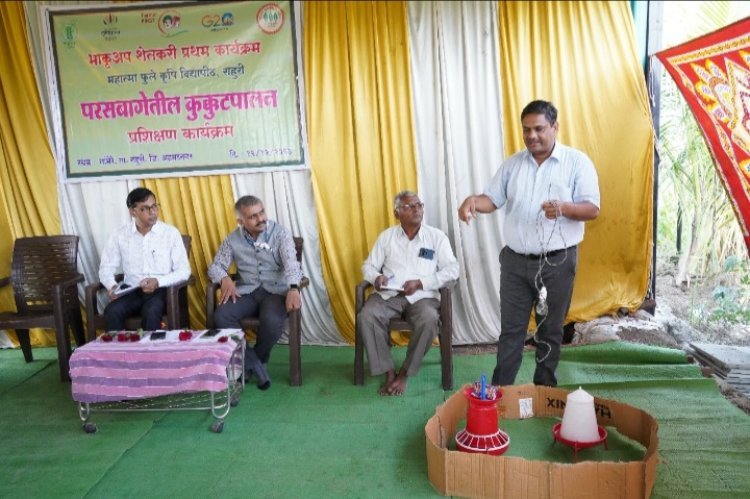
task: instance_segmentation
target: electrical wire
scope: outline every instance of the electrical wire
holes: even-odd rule
[[[534,285],[537,292],[537,300],[534,308],[537,315],[543,318],[537,323],[532,335],[533,339],[537,345],[537,350],[541,344],[546,346],[547,351],[541,358],[537,355],[536,362],[541,363],[548,357],[552,350],[551,345],[547,342],[539,339],[537,333],[540,327],[547,318],[548,314],[548,294],[542,276],[543,270],[546,265],[553,267],[561,265],[567,260],[567,244],[562,233],[562,229],[558,220],[562,216],[558,201],[554,201],[556,212],[552,228],[546,241],[544,239],[544,211],[541,207],[537,215],[535,227],[541,250],[539,260],[539,267],[534,279]],[[555,232],[556,228],[565,249],[562,261],[555,263],[550,262],[548,258],[548,252],[549,244]],[[548,199],[550,198],[548,191]]]

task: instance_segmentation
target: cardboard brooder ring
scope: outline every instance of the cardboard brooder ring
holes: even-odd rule
[[[468,497],[533,498],[578,497],[617,497],[638,498],[649,497],[654,484],[658,457],[658,425],[655,419],[645,411],[620,402],[594,397],[598,425],[615,427],[620,433],[642,444],[647,449],[641,461],[619,462],[600,462],[586,461],[570,464],[531,460],[518,457],[475,454],[449,450],[448,447],[456,432],[458,423],[466,417],[468,402],[463,394],[466,384],[441,405],[425,426],[428,477],[433,486],[444,495],[454,495]],[[503,387],[503,394],[497,408],[504,419],[519,419],[527,417],[562,417],[569,391],[557,388],[523,385]]]

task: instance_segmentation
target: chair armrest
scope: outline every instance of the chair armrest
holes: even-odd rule
[[[169,310],[170,304],[174,303],[178,303],[180,290],[187,287],[189,285],[193,284],[195,280],[194,276],[191,275],[187,280],[180,281],[171,285],[166,288],[167,307]]]
[[[444,287],[440,289],[440,311],[441,321],[445,322],[452,323],[452,287]]]
[[[365,293],[368,288],[372,286],[370,282],[366,280],[361,280],[357,285],[355,289],[355,315],[359,313],[362,308],[364,304],[365,298]]]
[[[80,282],[84,282],[84,277],[81,273],[57,283],[52,286],[52,291],[53,313],[56,317],[55,321],[60,323],[55,325],[58,326],[64,327],[64,324],[61,319],[64,315],[64,311],[69,309],[66,305],[65,298],[66,290],[71,287],[75,287]],[[75,293],[75,300],[79,307],[77,294]]]
[[[84,299],[86,311],[86,314],[88,318],[94,317],[97,313],[97,295],[98,291],[105,289],[103,284],[98,281],[92,283],[85,287],[84,292]]]
[[[166,288],[166,312],[168,320],[168,329],[175,329],[180,322],[181,312],[180,293],[190,285],[192,285],[195,281],[194,276],[190,275],[187,280],[180,281],[171,285]]]
[[[206,324],[208,329],[214,328],[213,315],[216,308],[216,294],[220,287],[220,283],[208,282],[206,289]]]
[[[53,293],[57,295],[58,294],[62,296],[66,289],[79,283],[84,281],[84,276],[81,274],[77,274],[74,276],[57,283],[53,284]]]
[[[10,284],[10,276],[6,277],[0,278],[0,287],[4,287]]]

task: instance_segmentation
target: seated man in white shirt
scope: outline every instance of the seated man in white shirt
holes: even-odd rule
[[[110,302],[105,309],[104,314],[107,332],[125,329],[125,321],[129,316],[141,314],[143,330],[156,330],[161,328],[161,319],[166,307],[166,287],[190,278],[190,265],[179,229],[158,220],[159,206],[153,193],[145,188],[137,188],[129,193],[126,201],[132,220],[119,228],[111,235],[103,250],[99,271],[99,279],[108,291]],[[121,270],[124,275],[124,285],[137,289],[126,294],[115,295],[118,286],[114,276]]]
[[[394,198],[394,213],[400,224],[385,230],[378,238],[371,252],[362,267],[364,278],[372,284],[376,291],[369,296],[361,310],[357,321],[367,354],[370,371],[373,376],[385,374],[385,380],[379,390],[380,395],[402,395],[406,390],[408,377],[418,373],[422,360],[438,333],[439,319],[439,289],[448,283],[457,279],[459,274],[459,267],[447,237],[442,231],[422,223],[425,207],[415,192],[402,191]],[[412,327],[406,357],[399,371],[395,370],[389,344],[389,320],[400,316],[404,317]]]

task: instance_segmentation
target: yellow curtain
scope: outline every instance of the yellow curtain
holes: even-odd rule
[[[642,302],[647,290],[652,249],[653,135],[647,91],[637,55],[633,24],[628,2],[499,2],[499,12],[505,147],[509,154],[523,149],[519,112],[533,99],[551,100],[558,108],[560,125],[558,140],[586,152],[597,166],[601,195],[601,211],[597,220],[587,223],[585,239],[580,248],[578,270],[569,320],[582,321],[594,319],[592,311],[616,310],[620,307],[635,308]],[[602,33],[606,33],[607,43],[600,43]]]
[[[190,257],[191,270],[195,280],[193,285],[188,288],[188,296],[191,327],[203,327],[206,321],[205,308],[205,291],[208,283],[207,270],[221,242],[228,233],[236,227],[236,219],[233,208],[234,200],[230,178],[226,175],[221,176],[206,176],[144,180],[143,185],[154,192],[161,206],[160,219],[178,228],[182,234],[190,235],[192,239]]]
[[[378,234],[387,227],[396,223],[392,209],[392,199],[399,190],[417,190],[417,178],[412,124],[407,17],[405,2],[321,2],[304,2],[303,55],[306,84],[308,132],[314,194],[320,228],[320,240],[323,271],[336,323],[345,339],[353,342],[354,308],[354,287],[361,278],[361,266]]]
[[[7,277],[14,241],[17,237],[59,234],[61,228],[56,185],[48,180],[56,178],[55,162],[48,144],[41,105],[38,95],[27,42],[26,25],[22,1],[0,2],[0,24],[3,28],[0,38],[0,102],[0,199],[0,222],[4,226],[0,231],[0,251],[2,275]],[[54,333],[50,331],[32,330],[31,337],[33,345],[43,345],[54,344]],[[0,296],[0,307],[5,310],[15,310],[11,289],[5,288]]]

